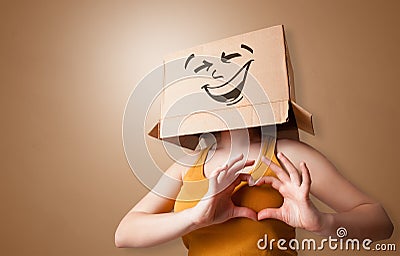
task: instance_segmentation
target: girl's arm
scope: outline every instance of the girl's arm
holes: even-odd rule
[[[176,238],[191,231],[194,227],[190,217],[187,211],[176,213],[171,212],[174,204],[174,200],[158,195],[154,191],[150,191],[131,209],[121,221],[115,233],[115,245],[118,247],[144,247],[159,244]],[[169,195],[173,197],[178,194],[181,183],[181,175],[182,167],[178,164],[173,164],[166,172],[164,176],[160,180],[157,185],[160,187],[171,187]],[[172,184],[172,178],[176,178],[176,183]]]
[[[278,154],[278,158],[285,170],[271,163],[271,167],[280,179],[266,178],[260,183],[270,183],[284,195],[284,205],[277,209],[265,209],[257,214],[259,219],[270,218],[280,219],[293,226],[302,228],[326,236],[336,236],[336,232],[339,227],[345,227],[348,233],[347,237],[364,239],[368,238],[375,241],[389,238],[393,231],[393,224],[380,203],[368,196],[341,175],[330,161],[317,150],[301,142],[290,140],[278,140],[277,146]],[[309,192],[336,211],[336,213],[321,213],[314,206],[309,197]]]
[[[172,211],[175,201],[156,194],[153,191],[163,191],[163,195],[168,195],[169,198],[176,198],[182,184],[182,174],[186,171],[185,167],[178,164],[174,164],[167,170],[165,175],[160,179],[154,190],[150,192],[132,208],[122,220],[117,229],[115,235],[115,243],[117,247],[145,247],[159,244],[179,237],[199,228],[222,222],[235,217],[247,217],[255,220],[258,216],[254,211],[248,208],[235,206],[230,199],[232,193],[235,187],[243,180],[250,181],[250,175],[242,174],[238,174],[243,168],[252,165],[255,161],[244,161],[242,155],[232,159],[225,165],[214,171],[209,179],[209,188],[207,193],[196,206],[176,213]]]

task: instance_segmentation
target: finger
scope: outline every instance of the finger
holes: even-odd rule
[[[209,187],[208,192],[210,196],[214,196],[218,191],[218,177],[220,174],[222,172],[226,170],[227,166],[226,165],[221,167],[220,167],[213,171],[210,176],[209,179]]]
[[[243,160],[239,162],[237,162],[229,167],[229,164],[226,177],[232,180],[229,181],[231,182],[240,174],[244,167],[251,166],[256,162],[253,160]]]
[[[247,160],[245,163],[243,168],[246,167],[254,165],[255,161],[254,159],[250,160]]]
[[[240,173],[236,179],[236,181],[240,183],[240,182],[245,181],[249,183],[252,183],[250,182],[254,183],[253,176],[252,178],[251,174],[244,173]]]
[[[244,217],[249,218],[256,221],[257,219],[257,213],[253,210],[249,208],[245,207],[242,207],[234,206],[232,217],[233,218],[240,217]]]
[[[227,164],[226,162],[227,169],[227,173],[229,176],[231,180],[228,182],[233,182],[233,181],[235,177],[232,177],[232,167],[236,165],[236,163],[237,163],[242,160],[244,156],[243,154],[240,154],[228,160]]]
[[[255,161],[256,160],[247,160],[243,163],[241,163],[241,162],[231,167],[232,168],[227,171],[231,174],[232,174],[232,173],[236,175],[236,174],[240,174],[242,170],[246,167],[254,165]]]
[[[221,171],[217,177],[217,179],[218,183],[221,183],[224,178],[225,178],[226,172],[224,169],[223,171]]]
[[[206,192],[210,195],[208,196],[212,196],[216,194],[217,190],[217,175],[216,175],[209,177],[209,181],[208,186],[209,184],[208,192]]]
[[[301,187],[303,187],[306,191],[306,193],[310,193],[311,181],[312,183],[310,173],[308,167],[307,167],[305,162],[301,162],[300,164],[300,168],[302,173],[302,182]]]
[[[254,184],[254,182],[253,177],[249,174],[241,173],[243,174],[239,174],[235,181],[231,183],[227,189],[227,190],[232,192],[235,188],[237,186],[241,183],[241,182],[246,181],[250,184]]]
[[[257,216],[258,220],[261,220],[270,218],[279,220],[283,221],[282,215],[282,211],[281,208],[267,208],[260,211]]]
[[[261,159],[277,176],[282,182],[290,182],[290,178],[287,172],[279,166],[269,159],[264,156]]]
[[[288,172],[291,180],[293,182],[298,186],[300,186],[300,178],[301,178],[297,169],[292,163],[282,152],[278,152],[277,156],[280,161],[281,161],[285,168]]]
[[[208,180],[208,186],[207,197],[210,196],[214,196],[216,194],[217,190],[217,175],[215,175],[211,177]]]
[[[226,171],[227,169],[227,165],[222,165],[224,166],[221,166],[215,169],[215,170],[211,172],[210,177],[218,176],[222,171]]]
[[[240,154],[239,155],[228,160],[227,165],[227,169],[229,169],[238,162],[242,160],[244,156],[243,154],[244,153]]]
[[[257,181],[256,185],[259,186],[265,184],[269,184],[275,189],[279,191],[280,187],[283,185],[281,181],[278,179],[272,176],[264,176]]]

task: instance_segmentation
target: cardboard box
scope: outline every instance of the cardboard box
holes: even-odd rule
[[[166,57],[164,61],[164,82],[161,97],[161,113],[160,120],[149,133],[150,136],[175,143],[188,148],[194,149],[198,142],[199,135],[203,133],[243,128],[277,125],[279,137],[298,138],[297,127],[309,133],[314,134],[311,114],[295,102],[294,83],[294,78],[284,31],[283,25],[278,25],[205,44],[177,52]]]

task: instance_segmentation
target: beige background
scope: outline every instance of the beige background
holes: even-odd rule
[[[114,231],[121,218],[147,191],[133,175],[124,156],[121,128],[125,104],[135,85],[151,70],[160,64],[165,54],[202,43],[282,23],[286,26],[287,37],[295,70],[297,101],[314,114],[316,137],[301,133],[301,138],[321,151],[354,183],[380,201],[388,211],[397,229],[400,223],[398,148],[400,141],[400,109],[398,105],[400,86],[398,77],[400,53],[400,21],[398,1],[324,1],[320,0],[298,1],[203,1],[190,2],[110,1],[0,1],[1,162],[0,185],[0,255],[185,255],[185,250],[179,240],[148,249],[118,249],[114,247]],[[398,230],[390,241],[400,246]],[[160,157],[163,167],[167,167],[171,160]],[[318,255],[343,255],[343,252],[325,252]],[[157,142],[152,142],[153,146],[161,148]],[[143,150],[144,145],[138,145],[137,150]]]

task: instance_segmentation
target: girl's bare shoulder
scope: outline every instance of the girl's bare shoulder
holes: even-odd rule
[[[306,143],[297,140],[289,139],[277,139],[276,145],[277,151],[278,152],[288,153],[303,154],[309,154],[313,152],[317,152],[317,150],[311,146]]]
[[[299,141],[290,139],[278,139],[276,144],[276,148],[277,152],[275,153],[281,152],[289,158],[294,164],[298,164],[302,161],[309,162],[310,164],[317,163],[323,164],[327,165],[332,163],[325,157],[325,155],[318,150],[304,142]]]

